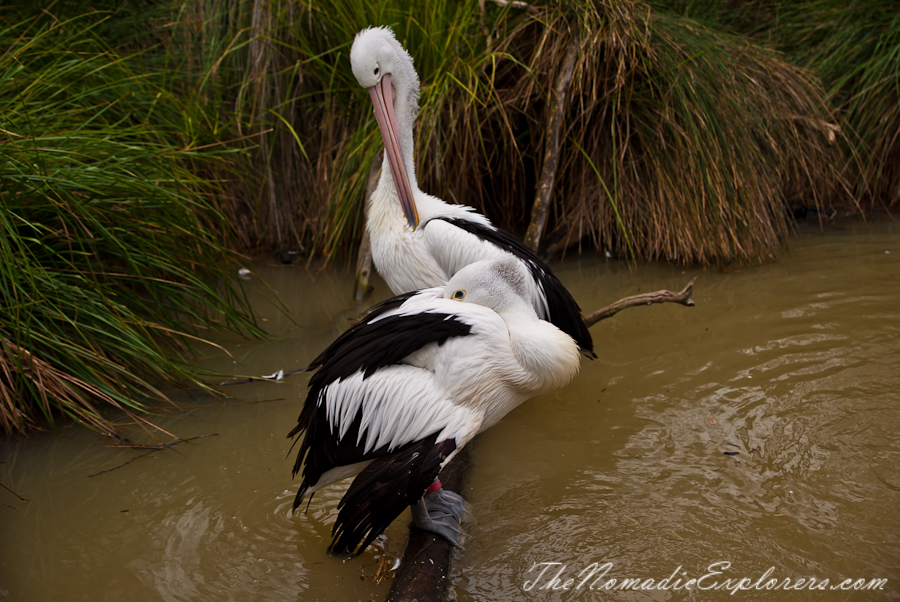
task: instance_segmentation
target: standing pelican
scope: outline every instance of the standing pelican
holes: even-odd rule
[[[302,471],[302,480],[292,508],[296,509],[306,495],[345,478],[356,476],[340,502],[329,552],[361,552],[408,506],[413,505],[413,522],[456,543],[464,504],[460,496],[439,488],[438,474],[451,458],[478,433],[488,428],[528,398],[567,385],[579,371],[579,349],[571,337],[549,323],[538,319],[530,303],[524,300],[531,278],[523,263],[509,256],[496,260],[483,260],[464,267],[444,286],[403,294],[376,305],[363,320],[350,328],[311,363],[310,389],[291,437],[304,433],[292,474]]]
[[[415,177],[413,127],[418,109],[419,80],[412,59],[388,28],[369,28],[356,35],[350,54],[352,70],[358,82],[369,91],[385,148],[385,154],[380,180],[369,202],[367,224],[375,267],[395,294],[417,289],[442,285],[464,266],[479,260],[512,255],[525,265],[530,273],[526,295],[539,317],[552,323],[571,336],[585,354],[593,355],[592,339],[575,300],[537,255],[508,233],[494,227],[486,217],[465,206],[449,204],[420,190]]]

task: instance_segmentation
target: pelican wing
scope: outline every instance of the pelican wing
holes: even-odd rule
[[[315,489],[331,481],[359,473],[341,500],[330,551],[338,553],[361,551],[408,506],[418,500],[449,459],[477,433],[481,424],[481,416],[473,410],[451,403],[435,385],[433,373],[426,369],[408,365],[392,365],[382,368],[367,378],[361,370],[348,378],[330,383],[313,398],[313,390],[305,402],[312,410],[294,469],[295,475],[303,462],[303,480],[292,506],[296,510],[311,485]],[[339,467],[358,467],[348,474]]]
[[[310,381],[310,388],[320,388],[338,379],[346,378],[362,369],[368,377],[381,367],[399,363],[407,356],[431,343],[441,344],[451,337],[469,335],[471,326],[448,313],[437,310],[435,302],[443,294],[443,288],[438,287],[397,296],[375,306],[364,318],[341,335],[309,365],[309,369],[319,368]]]
[[[288,436],[293,437],[305,432],[293,469],[294,476],[303,468],[303,480],[294,505],[300,503],[308,488],[316,486],[322,476],[335,468],[353,465],[395,452],[399,448],[438,432],[441,440],[467,433],[473,417],[471,412],[450,402],[435,384],[434,373],[426,367],[406,365],[404,359],[430,345],[442,345],[448,338],[469,336],[472,326],[446,307],[466,309],[459,304],[439,298],[443,289],[436,288],[400,296],[378,305],[360,322],[344,333],[310,365],[319,369],[310,379],[309,390],[297,424]]]

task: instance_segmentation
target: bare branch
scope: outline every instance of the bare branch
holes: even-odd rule
[[[622,310],[631,307],[669,302],[681,304],[687,306],[694,306],[695,304],[691,297],[693,285],[698,278],[694,277],[681,292],[676,293],[666,290],[662,290],[628,297],[615,302],[585,317],[585,321],[589,327],[604,319],[611,317]]]
[[[545,145],[542,172],[537,187],[536,196],[533,204],[530,223],[523,243],[534,251],[538,250],[545,223],[554,186],[556,172],[559,159],[560,141],[560,132],[568,99],[568,91],[574,72],[574,67],[579,51],[579,40],[576,36],[570,43],[563,65],[554,88],[553,103],[547,106],[548,118],[544,141]]]
[[[369,283],[372,266],[372,254],[368,228],[364,228],[359,250],[357,262],[355,288],[354,296],[357,301],[362,301],[372,292],[373,288]],[[376,190],[382,163],[382,154],[380,153],[374,158],[370,167],[367,185],[366,198],[364,205],[364,212],[368,215],[368,200]]]

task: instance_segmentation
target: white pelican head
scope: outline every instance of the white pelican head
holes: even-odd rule
[[[512,255],[498,259],[477,261],[464,267],[449,280],[444,289],[444,298],[464,302],[475,303],[492,309],[499,314],[514,308],[530,312],[536,321],[537,316],[527,299],[528,291],[527,281],[530,277],[524,264]]]
[[[382,135],[386,154],[401,206],[406,217],[414,230],[418,224],[418,216],[401,144],[401,135],[409,136],[411,153],[412,128],[418,108],[419,81],[411,57],[395,38],[392,31],[385,27],[367,28],[357,34],[350,52],[352,71],[360,85],[368,90],[374,106],[374,113]],[[395,112],[394,97],[399,102]]]

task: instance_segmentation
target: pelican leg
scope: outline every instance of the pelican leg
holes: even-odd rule
[[[460,548],[459,538],[463,533],[459,523],[470,517],[466,503],[460,495],[443,489],[439,489],[428,493],[411,507],[414,524],[420,528],[440,535]]]

